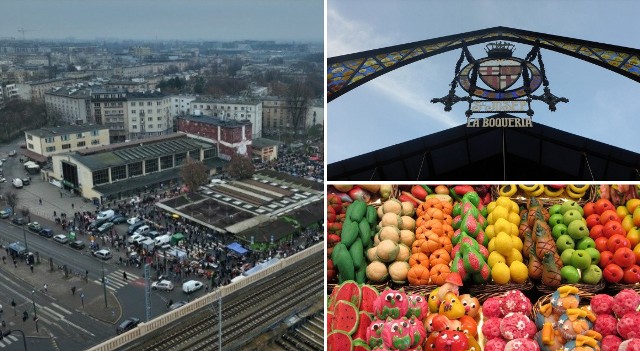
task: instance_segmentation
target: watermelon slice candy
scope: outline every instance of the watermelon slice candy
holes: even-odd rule
[[[370,326],[373,320],[373,315],[368,313],[369,312],[361,311],[359,313],[359,319],[357,329],[353,334],[352,337],[354,340],[358,339],[362,340],[366,340],[366,331]]]
[[[359,306],[359,310],[368,312],[374,314],[374,303],[377,298],[379,294],[376,288],[372,286],[364,284],[360,289],[361,293],[361,298]]]
[[[334,288],[339,290],[335,294],[335,300],[334,305],[339,301],[344,301],[349,302],[356,306],[360,306],[361,296],[361,291],[360,286],[356,282],[352,280],[348,280],[339,285]]]
[[[350,335],[342,331],[336,330],[327,335],[327,346],[329,351],[353,351],[353,341]]]
[[[358,327],[359,316],[359,312],[356,306],[349,302],[343,301],[338,301],[335,306],[333,313],[332,323],[331,330],[336,331],[343,331],[350,335],[354,334]]]

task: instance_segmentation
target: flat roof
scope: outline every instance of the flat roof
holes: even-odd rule
[[[179,120],[181,119],[183,120],[207,124],[218,126],[231,127],[240,127],[244,125],[251,125],[251,122],[248,120],[241,120],[227,119],[223,120],[217,117],[209,116],[181,116],[176,118]]]
[[[25,134],[30,134],[41,138],[50,137],[54,137],[58,135],[62,135],[73,134],[90,131],[108,129],[108,128],[102,125],[95,125],[86,124],[82,125],[70,125],[54,127],[46,127],[25,131]]]
[[[262,148],[272,146],[276,146],[281,144],[283,143],[275,140],[264,138],[256,138],[252,140],[252,147],[257,148]]]

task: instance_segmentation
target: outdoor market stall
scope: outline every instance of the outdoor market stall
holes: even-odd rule
[[[329,187],[327,212],[328,350],[334,350],[640,350],[640,283],[640,185],[514,184],[498,185],[334,185]]]

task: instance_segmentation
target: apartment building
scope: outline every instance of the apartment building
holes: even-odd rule
[[[128,119],[126,119],[125,128],[128,134],[128,139],[138,139],[147,137],[171,134],[173,131],[173,119],[171,115],[171,97],[159,92],[154,91],[152,92],[131,92],[127,94],[126,107]]]
[[[189,115],[193,112],[190,109],[190,103],[198,97],[195,95],[186,95],[182,94],[180,95],[174,95],[170,96],[171,101],[170,108],[170,113],[172,117],[177,117],[183,115]]]
[[[228,161],[235,152],[244,155],[251,155],[252,133],[252,126],[250,122],[246,120],[240,121],[207,116],[182,116],[177,119],[178,131],[186,134],[191,137],[215,143],[219,157]]]
[[[93,125],[68,125],[70,126],[52,127],[46,127],[33,130],[25,131],[25,139],[27,150],[44,157],[48,157],[57,154],[75,151],[92,147],[109,145],[109,130],[103,126]]]
[[[99,88],[91,90],[92,119],[97,124],[105,126],[109,129],[110,143],[124,142],[128,135],[126,126],[127,112],[126,104],[127,100],[127,92],[123,90],[108,90]]]
[[[79,124],[93,123],[91,116],[91,90],[85,88],[63,87],[58,87],[44,94],[44,98],[46,109],[48,114],[57,114],[65,124]]]

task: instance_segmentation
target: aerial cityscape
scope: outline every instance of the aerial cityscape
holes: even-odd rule
[[[324,86],[323,2],[193,1],[142,2],[113,1],[51,2],[7,2],[0,18],[0,192],[0,244],[4,250],[0,267],[0,349],[11,350],[323,350],[324,110]]]

